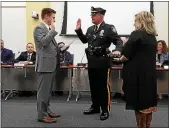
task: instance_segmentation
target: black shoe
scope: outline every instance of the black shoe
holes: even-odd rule
[[[64,92],[63,94],[63,91],[55,91],[55,94],[59,96],[63,96]]]
[[[97,109],[89,108],[89,109],[84,111],[83,113],[84,115],[88,115],[97,113],[101,113],[100,112],[99,108],[97,111]]]
[[[102,112],[100,116],[100,120],[103,120],[101,121],[108,119],[109,115],[109,113],[107,112]]]

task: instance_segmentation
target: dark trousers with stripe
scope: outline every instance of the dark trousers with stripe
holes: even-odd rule
[[[100,106],[103,112],[104,111],[110,111],[110,86],[109,75],[110,69],[106,68],[88,68],[89,81],[90,85],[91,97],[92,101],[92,105],[91,107],[97,110],[100,110]]]

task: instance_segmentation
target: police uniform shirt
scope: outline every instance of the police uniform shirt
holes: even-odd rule
[[[97,31],[99,28],[102,22],[100,24],[96,25],[95,26],[94,31]]]
[[[122,47],[123,45],[122,41],[118,35],[116,29],[114,25],[106,24],[104,21],[97,26],[99,27],[95,32],[95,25],[93,25],[87,29],[87,31],[85,35],[83,33],[81,28],[74,31],[78,34],[77,35],[82,42],[83,43],[88,43],[88,47],[92,46],[93,47],[100,47],[104,49],[106,49],[110,47],[111,43],[112,43],[116,46],[115,49],[117,51],[122,51]],[[105,59],[106,57],[102,60],[101,58],[97,58],[91,57],[86,59],[88,59],[88,66],[97,67],[95,66],[103,67],[107,66],[108,60]],[[99,13],[103,14],[103,15],[105,14],[105,10],[100,8],[93,8],[91,12],[92,14],[90,15],[95,15],[93,14],[98,13],[98,10],[100,11]],[[93,59],[90,59],[91,58]]]

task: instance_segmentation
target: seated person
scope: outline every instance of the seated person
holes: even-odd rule
[[[62,51],[60,50],[60,64],[72,65],[73,63],[73,58],[71,54],[66,50]],[[59,89],[61,84],[62,84],[62,83],[64,79],[63,77],[67,77],[68,72],[67,68],[66,70],[61,69],[57,71],[57,75],[58,75],[56,80],[57,82],[57,88]],[[63,94],[63,91],[59,90],[57,91],[55,91],[55,95],[56,94],[60,96],[64,95]],[[66,45],[65,44],[64,42],[59,42],[58,45],[61,50],[62,47]]]
[[[168,49],[165,41],[163,40],[159,40],[157,43],[157,48],[156,61],[156,65],[161,67],[163,65],[163,61],[164,62],[169,60],[168,56],[169,54],[168,53]]]
[[[60,63],[63,64],[64,63],[65,64],[72,65],[73,63],[73,59],[71,53],[70,55],[70,51],[69,53],[66,49],[66,51],[60,51]],[[59,48],[61,48],[66,45],[65,44],[64,42],[59,42],[58,44]]]
[[[120,95],[117,91],[115,94],[113,98],[122,98],[123,100],[124,96],[123,98],[124,94],[122,87],[123,89],[123,79],[120,85]],[[126,37],[121,37],[122,43],[123,41],[123,47],[125,44],[128,40],[128,38]]]
[[[14,56],[13,51],[8,49],[4,48],[4,42],[1,38],[1,64],[12,64],[14,59]]]
[[[168,51],[167,53],[168,49],[166,43],[164,40],[159,40],[157,43],[157,48],[156,61],[156,65],[160,67],[164,64],[162,63],[169,60],[168,55]],[[162,94],[158,92],[158,99],[161,100],[162,98]]]
[[[22,61],[26,61],[23,63],[28,64],[35,64],[36,58],[36,52],[34,50],[34,45],[32,43],[28,43],[26,46],[26,50],[28,50],[23,52],[15,59],[15,63]]]
[[[14,62],[16,63],[22,61],[24,61],[25,64],[35,64],[36,58],[36,52],[34,50],[34,45],[31,43],[29,43],[26,45],[26,49],[27,51],[22,52],[15,60]],[[30,91],[19,91],[19,96],[32,96],[34,93]]]

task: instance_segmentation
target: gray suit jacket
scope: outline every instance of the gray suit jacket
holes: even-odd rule
[[[59,49],[57,44],[54,38],[57,34],[57,32],[56,31],[52,29],[49,31],[47,27],[46,27],[44,23],[41,23],[35,28],[34,33],[34,38],[36,49],[36,54],[35,71],[38,72],[54,72],[59,62],[58,61]]]

